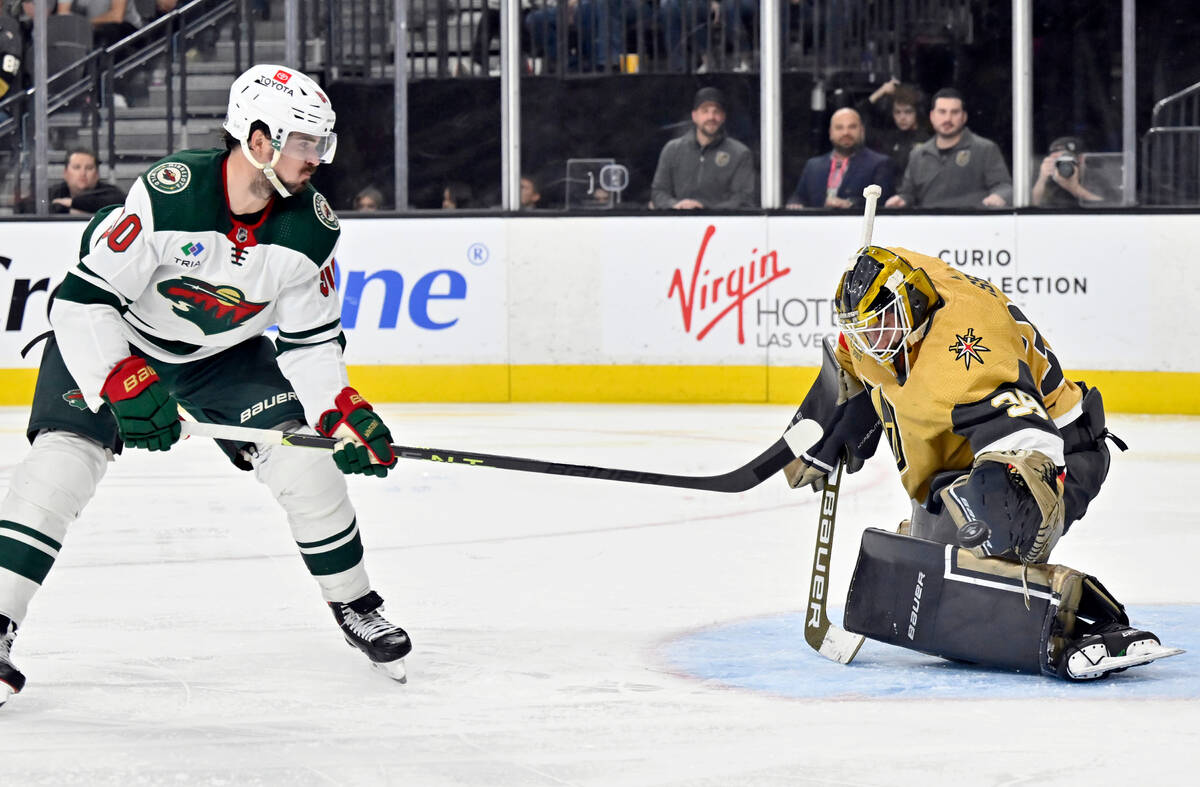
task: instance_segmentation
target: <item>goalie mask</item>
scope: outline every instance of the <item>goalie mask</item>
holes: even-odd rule
[[[836,321],[844,336],[860,351],[882,364],[891,363],[898,352],[905,350],[914,339],[914,331],[922,325],[939,299],[926,272],[913,266],[890,250],[876,246],[866,246],[857,252],[839,282],[835,297]]]
[[[235,80],[231,87],[227,115],[223,128],[241,143],[242,152],[255,167],[261,170],[278,193],[285,198],[292,195],[273,171],[282,156],[304,161],[331,163],[338,143],[333,129],[336,117],[329,99],[313,80],[297,70],[277,65],[258,65],[250,68]],[[274,153],[270,162],[263,164],[254,158],[248,146],[255,122],[266,124]]]

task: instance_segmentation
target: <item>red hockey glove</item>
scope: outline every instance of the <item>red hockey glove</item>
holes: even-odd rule
[[[157,374],[144,359],[136,356],[129,356],[116,364],[107,377],[101,390],[101,396],[111,409],[116,419],[121,438],[128,445],[153,451],[169,449],[181,436],[177,403],[161,382]]]
[[[326,436],[338,438],[344,442],[334,451],[334,460],[340,470],[347,474],[359,473],[384,477],[397,460],[390,444],[390,431],[362,396],[353,388],[345,387],[335,399],[335,407],[322,413],[316,425],[317,431]]]

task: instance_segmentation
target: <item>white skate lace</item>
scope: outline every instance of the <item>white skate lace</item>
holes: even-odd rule
[[[376,612],[372,612],[365,615],[361,615],[348,609],[344,618],[347,626],[354,634],[369,642],[388,634],[398,632],[398,628],[382,617]]]
[[[7,629],[0,637],[0,661],[6,661],[11,663],[11,648],[14,640],[15,634],[12,628],[11,623]]]

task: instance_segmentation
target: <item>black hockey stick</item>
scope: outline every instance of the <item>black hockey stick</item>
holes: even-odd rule
[[[820,429],[814,423],[801,438],[795,427],[749,463],[727,473],[710,476],[688,476],[552,462],[534,459],[450,450],[392,445],[392,449],[399,458],[487,467],[509,470],[731,493],[741,492],[753,488],[780,470],[797,456],[791,445],[810,445],[820,438]],[[189,421],[185,420],[181,424],[183,434],[248,443],[259,443],[333,450],[342,441],[324,436]],[[811,429],[817,429],[815,438]]]
[[[831,553],[836,521],[836,509],[845,460],[839,456],[834,468],[826,479],[821,501],[805,625],[805,638],[808,644],[822,656],[843,664],[848,664],[856,655],[864,640],[863,636],[850,633],[831,623],[827,616],[826,606],[828,597]]]

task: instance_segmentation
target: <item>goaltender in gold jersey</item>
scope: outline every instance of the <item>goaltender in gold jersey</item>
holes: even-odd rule
[[[982,450],[1040,450],[1063,465],[1063,443],[1057,427],[1074,421],[1080,415],[1081,387],[1064,377],[1061,366],[1048,343],[1024,314],[988,281],[962,273],[937,259],[898,248],[888,253],[907,260],[924,274],[909,286],[928,295],[930,314],[919,330],[910,331],[899,351],[881,363],[856,343],[839,342],[838,361],[867,387],[909,496],[918,502],[926,501],[934,475],[944,470],[966,470]]]
[[[845,610],[845,629],[882,641],[961,661],[1088,680],[1181,652],[1161,645],[1155,634],[1132,628],[1122,606],[1094,577],[1046,561],[1059,538],[1084,515],[1108,474],[1110,459],[1106,438],[1125,448],[1107,429],[1100,391],[1065,377],[1057,356],[1030,319],[990,282],[960,272],[939,259],[905,249],[865,246],[854,253],[835,294],[835,314],[840,333],[836,347],[826,344],[823,368],[791,422],[816,421],[823,436],[784,469],[790,485],[820,489],[841,463],[853,474],[885,439],[912,504],[912,515],[896,533],[868,528],[864,535]]]

